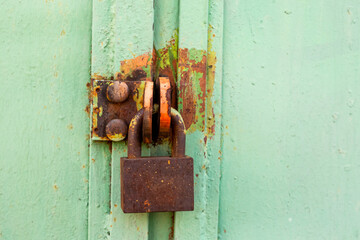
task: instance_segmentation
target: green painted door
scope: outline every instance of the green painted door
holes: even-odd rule
[[[303,0],[251,0],[76,0],[0,1],[0,156],[0,240],[85,239],[147,239],[152,240],[173,239],[360,239],[360,130],[360,79],[360,2],[353,0]],[[187,126],[187,154],[194,158],[195,210],[191,212],[137,214],[123,214],[120,205],[120,157],[126,156],[127,142],[104,142],[91,140],[91,79],[116,79],[120,74],[131,75],[138,67],[153,76],[168,75],[177,90],[176,104]],[[169,145],[143,146],[144,155],[163,155],[169,153]]]

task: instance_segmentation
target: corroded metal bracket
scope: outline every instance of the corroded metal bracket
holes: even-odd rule
[[[128,129],[131,120],[138,111],[144,107],[144,96],[146,81],[126,81],[98,80],[94,80],[92,88],[92,125],[91,136],[92,140],[113,141],[118,141],[123,140],[126,136]],[[117,92],[120,88],[121,92]]]

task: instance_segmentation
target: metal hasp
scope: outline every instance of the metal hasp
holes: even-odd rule
[[[165,212],[168,211],[192,211],[194,208],[194,187],[193,164],[193,160],[190,156],[185,156],[185,126],[182,117],[175,109],[171,109],[171,115],[172,137],[173,140],[171,157],[141,157],[141,146],[142,124],[144,116],[144,110],[142,109],[135,115],[130,124],[128,136],[128,157],[121,158],[121,207],[125,213]]]
[[[120,141],[126,138],[130,121],[137,112],[144,107],[144,94],[147,81],[124,81],[102,80],[93,80],[92,101],[92,129],[91,134],[92,140],[115,141]]]

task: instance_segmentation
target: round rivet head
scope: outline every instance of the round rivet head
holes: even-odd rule
[[[126,138],[127,133],[128,131],[128,127],[125,121],[121,119],[112,119],[106,126],[106,134],[109,139],[113,141],[120,141]]]
[[[129,94],[129,89],[128,85],[124,82],[121,82],[117,81],[115,82],[110,84],[107,89],[107,97],[109,101],[115,103],[119,103],[123,102],[128,98]]]

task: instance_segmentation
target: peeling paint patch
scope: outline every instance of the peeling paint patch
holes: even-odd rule
[[[208,35],[208,47],[207,51],[205,50],[181,48],[179,50],[178,76],[179,106],[179,110],[184,120],[186,126],[187,132],[193,132],[199,130],[206,133],[205,144],[207,141],[207,137],[211,137],[214,135],[215,127],[215,118],[212,99],[214,87],[216,64],[216,53],[212,47],[212,40],[215,36],[212,32],[212,27],[210,24]]]
[[[117,80],[129,81],[134,80],[139,80],[145,78],[149,81],[151,81],[152,71],[151,73],[152,59],[153,58],[152,53],[145,53],[132,59],[127,59],[120,62],[120,71],[115,74]]]
[[[211,33],[213,28],[210,24],[208,30],[208,37],[209,35],[208,42],[207,64],[207,75],[206,96],[207,115],[206,113],[207,118],[206,121],[207,131],[207,135],[208,137],[212,137],[214,135],[215,131],[215,115],[213,105],[213,100],[212,100],[214,88],[215,79],[216,67],[217,60],[216,56],[216,52],[213,49],[212,43],[215,36],[216,35]]]
[[[183,49],[179,49],[178,76],[178,93],[179,91],[178,102],[179,106],[178,109],[184,120],[185,125],[188,132],[193,132],[197,129],[204,132],[205,124],[205,117],[206,79],[206,50],[190,49],[185,48]]]

